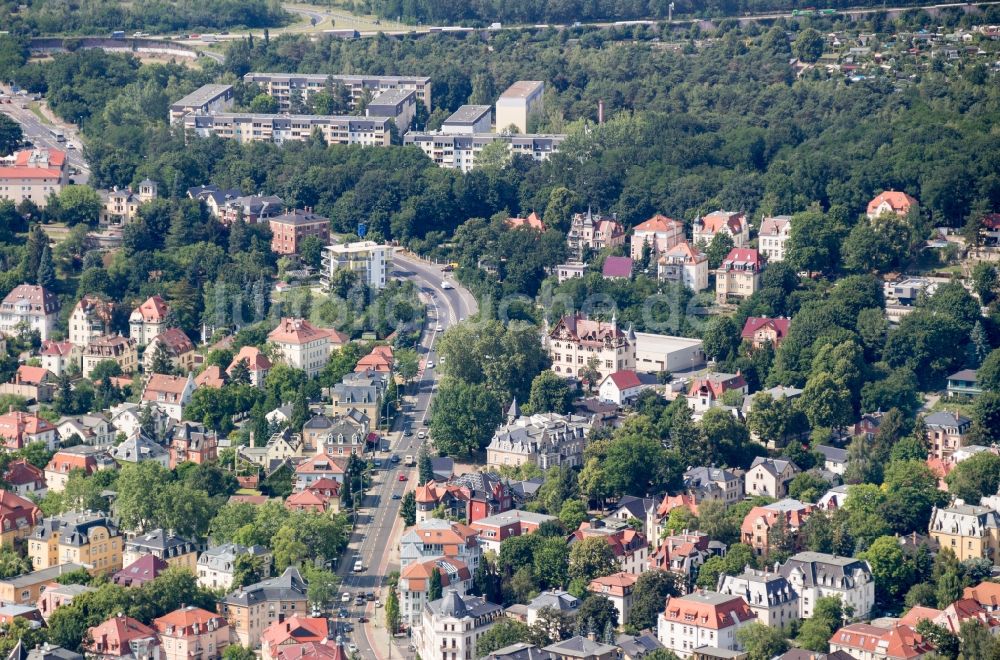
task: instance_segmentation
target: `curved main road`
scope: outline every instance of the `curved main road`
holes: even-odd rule
[[[399,511],[402,495],[415,487],[418,473],[415,467],[385,465],[387,454],[383,457],[384,469],[376,471],[372,489],[365,495],[358,517],[358,522],[345,555],[339,563],[338,573],[342,578],[341,592],[351,593],[351,603],[344,606],[349,612],[354,631],[343,636],[355,644],[361,656],[367,658],[382,658],[381,646],[372,643],[375,634],[384,633],[384,615],[371,602],[359,607],[353,605],[356,593],[372,591],[385,598],[385,577],[399,566],[392,556],[404,526]],[[478,312],[478,305],[470,292],[460,286],[438,266],[405,254],[394,256],[392,277],[414,281],[428,310],[428,320],[418,348],[421,359],[421,370],[404,398],[405,408],[403,414],[399,415],[389,436],[391,452],[402,458],[406,455],[417,456],[421,442],[415,435],[426,428],[427,415],[438,383],[437,367],[426,368],[427,362],[438,360],[434,348],[439,335],[438,326],[444,330]],[[402,428],[407,421],[413,428],[413,435],[403,437]],[[359,573],[351,571],[358,556],[365,570]],[[363,614],[369,620],[362,626],[357,618]],[[449,281],[453,288],[445,289],[441,284]],[[400,474],[407,478],[400,482]]]

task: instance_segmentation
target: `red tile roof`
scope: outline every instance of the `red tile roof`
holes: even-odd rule
[[[134,310],[133,314],[139,313],[144,323],[157,323],[165,321],[169,311],[167,304],[159,295],[154,295],[149,298]]]
[[[262,644],[270,649],[270,654],[273,656],[277,647],[286,644],[298,644],[323,641],[327,639],[328,631],[328,624],[325,618],[294,615],[283,621],[273,623],[265,629],[261,637]]]
[[[188,336],[183,331],[178,328],[169,328],[156,336],[153,341],[163,346],[167,353],[173,356],[179,356],[195,350],[195,346]]]
[[[740,373],[734,374],[726,374],[710,373],[703,377],[694,379],[689,390],[689,396],[694,396],[703,390],[712,394],[714,398],[718,399],[728,390],[740,389],[746,386],[746,381]]]
[[[978,585],[971,587],[965,587],[962,598],[975,600],[985,608],[991,610],[1000,609],[1000,584],[992,582],[983,582]]]
[[[539,231],[545,231],[545,226],[541,218],[534,211],[525,218],[515,217],[508,218],[507,221],[508,226],[512,228],[524,227]]]
[[[634,228],[635,232],[683,232],[685,226],[681,221],[669,218],[661,214],[655,214],[654,216],[638,225]]]
[[[188,378],[185,376],[167,375],[154,373],[150,375],[149,380],[143,393],[143,400],[156,401],[156,393],[161,393],[171,394],[178,397],[182,395],[186,387]]]
[[[18,366],[15,376],[15,383],[30,385],[40,385],[45,382],[49,381],[53,378],[53,374],[44,368],[25,365]]]
[[[226,375],[218,365],[211,365],[195,377],[194,382],[197,387],[208,387],[218,389],[225,385],[227,380]]]
[[[348,660],[348,656],[340,644],[329,640],[325,640],[318,642],[311,642],[303,644],[294,644],[282,646],[275,660]]]
[[[26,149],[17,152],[15,158],[15,167],[29,167],[33,155],[47,156],[47,164],[52,167],[62,167],[66,160],[66,152],[61,150],[50,148],[42,148],[40,149]]]
[[[153,624],[161,635],[165,635],[168,626],[173,626],[174,632],[168,636],[175,637],[182,637],[207,632],[206,628],[210,622],[214,622],[217,628],[229,627],[225,618],[216,613],[192,606],[188,606],[176,610],[154,620]],[[193,632],[196,624],[199,629],[200,633]]]
[[[252,346],[243,346],[233,359],[226,371],[232,370],[241,360],[246,360],[249,371],[261,371],[268,370],[273,366],[271,362],[264,353],[257,348]]]
[[[752,317],[748,317],[743,328],[741,335],[742,339],[753,339],[754,334],[762,328],[769,327],[774,329],[777,335],[779,341],[786,337],[790,326],[790,319],[784,318]]]
[[[724,259],[720,268],[722,270],[728,270],[734,268],[760,270],[763,265],[763,261],[759,253],[756,249],[748,248],[733,248]]]
[[[326,338],[335,344],[343,344],[348,340],[347,336],[334,330],[317,328],[305,319],[295,318],[282,318],[277,328],[269,333],[268,339],[277,343],[300,345]]]
[[[47,340],[42,342],[39,354],[43,356],[67,356],[73,351],[74,347],[72,343],[67,341],[63,342],[58,342],[51,340]]]
[[[681,257],[685,262],[698,263],[707,260],[707,256],[688,241],[682,241],[665,252],[661,258],[661,261],[666,261],[675,260]]]
[[[28,528],[32,527],[41,520],[41,511],[34,503],[7,490],[0,490],[0,528],[4,531]]]
[[[33,414],[17,411],[12,411],[0,416],[0,438],[6,439],[6,447],[14,449],[21,449],[25,443],[25,436],[33,436],[55,430],[54,426],[46,420]]]
[[[667,597],[665,611],[660,615],[670,622],[676,622],[686,625],[717,630],[725,629],[746,621],[755,619],[756,615],[741,596],[724,597],[720,594],[699,591],[682,597]]]
[[[618,597],[622,597],[635,586],[638,579],[637,575],[624,572],[619,572],[614,574],[593,579],[588,586],[588,591],[598,594],[603,594],[607,593]]]
[[[641,386],[642,384],[635,371],[628,370],[624,370],[610,374],[607,378],[611,380],[620,391]]]
[[[863,623],[855,623],[844,627],[834,633],[830,640],[831,645],[852,649],[865,654],[872,654],[878,651],[881,657],[891,660],[906,660],[920,657],[933,650],[932,645],[926,641],[910,627],[898,623],[887,629]]]
[[[895,213],[902,215],[908,212],[910,208],[918,203],[915,198],[903,192],[897,191],[884,191],[871,200],[868,205],[867,210],[869,214],[875,213],[879,206],[886,202]]]
[[[34,483],[44,487],[45,483],[44,474],[42,470],[36,467],[24,459],[17,459],[10,463],[4,476],[3,480],[14,486],[20,486]]]
[[[716,234],[724,227],[728,227],[729,231],[734,235],[741,234],[745,223],[745,214],[734,212],[715,211],[702,216],[700,220],[703,228],[702,231],[707,233]]]
[[[89,629],[87,636],[92,642],[86,646],[87,650],[95,654],[121,657],[132,656],[131,641],[141,639],[151,639],[157,647],[159,642],[156,630],[144,624],[133,618],[119,614],[96,626]]]
[[[345,470],[346,458],[340,458],[324,453],[315,455],[315,456],[299,464],[294,471],[298,474],[325,473],[344,474]]]

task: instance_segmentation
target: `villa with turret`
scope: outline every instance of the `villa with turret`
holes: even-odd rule
[[[620,329],[615,315],[610,322],[594,321],[579,314],[562,317],[545,339],[545,346],[552,363],[552,370],[562,376],[569,378],[582,378],[591,362],[599,374],[595,384],[600,382],[609,375],[621,371],[631,371],[636,369],[636,336],[631,326],[624,330]]]

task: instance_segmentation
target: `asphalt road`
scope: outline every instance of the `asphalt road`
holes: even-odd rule
[[[11,103],[0,103],[0,111],[7,115],[21,126],[25,139],[39,147],[49,147],[65,151],[71,168],[76,168],[80,174],[69,174],[73,183],[84,184],[89,180],[90,172],[89,167],[82,153],[83,145],[76,130],[60,127],[66,139],[64,142],[58,142],[51,132],[54,127],[44,123],[28,108],[21,109],[20,105],[22,101],[21,97],[14,97]]]
[[[383,611],[367,601],[363,607],[353,605],[356,593],[374,591],[381,600],[385,597],[385,577],[399,566],[391,559],[392,549],[397,546],[403,523],[399,515],[401,500],[392,498],[416,487],[417,468],[403,466],[403,460],[406,455],[417,457],[422,441],[416,437],[420,431],[427,431],[428,413],[438,382],[438,367],[426,368],[428,361],[438,362],[434,347],[439,336],[438,325],[444,330],[479,310],[475,300],[467,290],[459,288],[453,279],[438,267],[398,254],[394,259],[392,277],[412,280],[417,284],[428,307],[428,321],[420,343],[421,369],[404,398],[405,412],[397,417],[390,439],[390,453],[400,457],[400,463],[386,467],[387,454],[378,454],[383,461],[383,469],[376,471],[372,486],[363,499],[356,526],[347,550],[338,565],[338,574],[342,579],[340,593],[348,592],[352,596],[349,603],[337,602],[334,607],[347,609],[355,631],[343,635],[345,643],[355,643],[361,656],[367,658],[377,657],[370,640],[368,626],[385,626]],[[412,436],[403,436],[401,432],[406,420],[412,424]],[[364,570],[358,574],[352,571],[355,561],[360,556]],[[362,614],[371,620],[366,626],[357,620]],[[447,279],[455,288],[444,289],[441,284]]]

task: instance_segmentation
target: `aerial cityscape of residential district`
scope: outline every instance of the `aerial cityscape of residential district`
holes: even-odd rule
[[[0,660],[1000,660],[1000,0],[931,4],[915,0],[506,0],[0,0]]]

